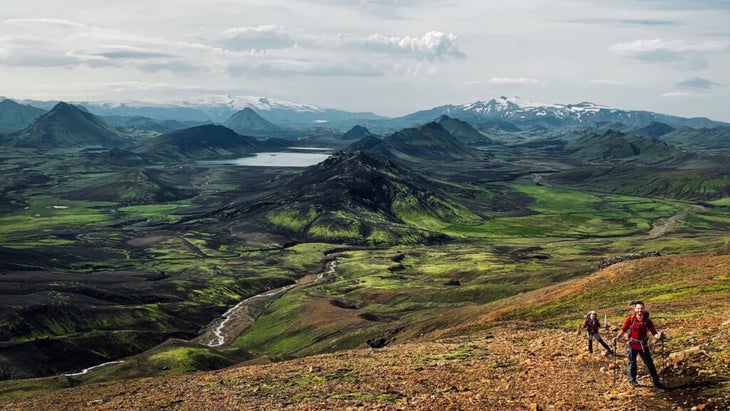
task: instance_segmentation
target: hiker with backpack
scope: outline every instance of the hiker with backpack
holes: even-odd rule
[[[656,338],[660,340],[664,337],[661,332],[657,332],[654,324],[645,308],[644,302],[638,301],[633,303],[634,313],[626,318],[620,330],[613,339],[614,343],[628,333],[627,350],[627,357],[628,361],[627,372],[629,380],[632,386],[637,386],[637,355],[641,357],[647,368],[650,374],[655,387],[661,389],[666,389],[659,379],[648,345],[648,334],[649,332]]]
[[[593,354],[593,342],[594,340],[601,344],[607,351],[607,355],[612,356],[616,354],[613,351],[604,341],[600,335],[599,330],[601,325],[598,319],[598,315],[596,311],[589,311],[585,317],[583,325],[579,328],[585,330],[588,342],[588,349],[589,353]]]

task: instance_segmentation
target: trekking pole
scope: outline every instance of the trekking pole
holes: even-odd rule
[[[662,361],[661,366],[664,367],[666,366],[665,347],[664,346],[664,337],[662,333],[660,340],[661,351],[661,355]]]
[[[617,381],[618,371],[617,356],[617,342],[614,338],[613,343],[614,360],[613,379],[613,385],[615,386]]]

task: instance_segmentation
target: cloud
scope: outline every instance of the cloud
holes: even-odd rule
[[[493,77],[488,80],[486,84],[495,85],[535,85],[539,84],[539,81],[531,78],[519,77]]]
[[[362,77],[379,77],[384,75],[386,71],[385,68],[373,63],[341,62],[333,62],[315,61],[304,59],[266,58],[252,58],[243,60],[230,64],[227,69],[228,73],[234,76],[250,75],[250,74],[291,76],[292,75],[305,75],[319,77],[343,76]]]
[[[730,3],[726,0],[694,0],[690,1],[684,0],[625,0],[625,2],[634,3],[642,7],[665,10],[679,11],[686,10],[730,10]]]
[[[457,42],[458,38],[454,33],[445,33],[431,30],[420,37],[413,37],[409,36],[401,37],[386,36],[381,34],[373,34],[363,38],[353,38],[345,37],[345,43],[349,45],[354,45],[369,51],[393,53],[432,60],[453,58],[458,59],[462,59],[467,56],[458,48]]]
[[[680,68],[697,70],[707,68],[709,65],[705,56],[707,53],[723,52],[730,49],[730,42],[726,41],[710,41],[698,43],[692,43],[681,40],[667,41],[660,39],[641,39],[633,41],[615,44],[609,47],[609,50],[617,54],[648,63],[665,64],[675,66]]]
[[[720,85],[719,84],[703,78],[698,77],[695,77],[680,81],[674,84],[675,89],[683,90],[699,92],[707,92]]]
[[[123,45],[107,45],[103,46],[100,46],[98,51],[93,50],[89,51],[75,51],[73,54],[83,61],[86,57],[91,59],[100,58],[112,60],[133,60],[164,59],[176,57],[175,55],[161,52],[148,50],[138,47]]]
[[[680,25],[681,23],[675,20],[657,19],[632,19],[628,18],[624,19],[614,18],[585,18],[583,19],[579,19],[565,20],[568,23],[591,24],[589,25],[600,24],[628,26],[646,26],[650,27],[657,26],[665,26]]]
[[[615,80],[599,79],[589,80],[589,84],[594,85],[617,85],[625,83],[620,81]]]
[[[459,38],[454,34],[432,30],[420,37],[408,36],[389,36],[377,33],[364,36],[358,36],[350,34],[320,35],[290,33],[285,27],[269,25],[265,26],[232,28],[225,31],[220,42],[227,50],[235,51],[258,50],[269,50],[295,48],[312,52],[327,52],[342,51],[375,53],[397,55],[401,57],[428,60],[462,59],[467,56],[459,49],[457,42]]]
[[[16,19],[8,19],[3,22],[8,24],[19,25],[50,25],[60,27],[76,29],[83,29],[88,27],[87,25],[80,23],[68,20],[63,19],[45,18],[20,18]]]
[[[222,44],[228,49],[237,51],[246,50],[254,50],[277,49],[293,47],[296,43],[290,34],[284,31],[283,27],[272,25],[262,25],[255,27],[242,27],[230,28],[223,33],[225,38],[222,40]]]

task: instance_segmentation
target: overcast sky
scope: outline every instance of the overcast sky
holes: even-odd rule
[[[465,104],[507,95],[543,103],[577,103],[586,101],[623,109],[647,110],[688,117],[699,116],[730,122],[730,0],[300,0],[296,1],[252,0],[111,1],[107,0],[0,0],[0,96],[21,99],[80,101],[158,101],[198,99],[210,95],[258,96],[354,111],[368,111],[387,116],[397,116],[446,104]]]

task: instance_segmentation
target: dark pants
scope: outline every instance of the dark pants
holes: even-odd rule
[[[613,351],[611,349],[604,341],[599,334],[595,334],[591,335],[590,333],[587,333],[588,345],[588,349],[589,353],[593,354],[593,341],[594,339],[600,343],[609,353],[609,354],[613,355]]]
[[[662,385],[661,383],[650,352],[648,347],[644,346],[643,349],[635,350],[628,344],[627,349],[628,366],[627,369],[628,377],[631,382],[635,382],[637,374],[637,354],[641,357],[651,376],[654,386],[658,387]]]

